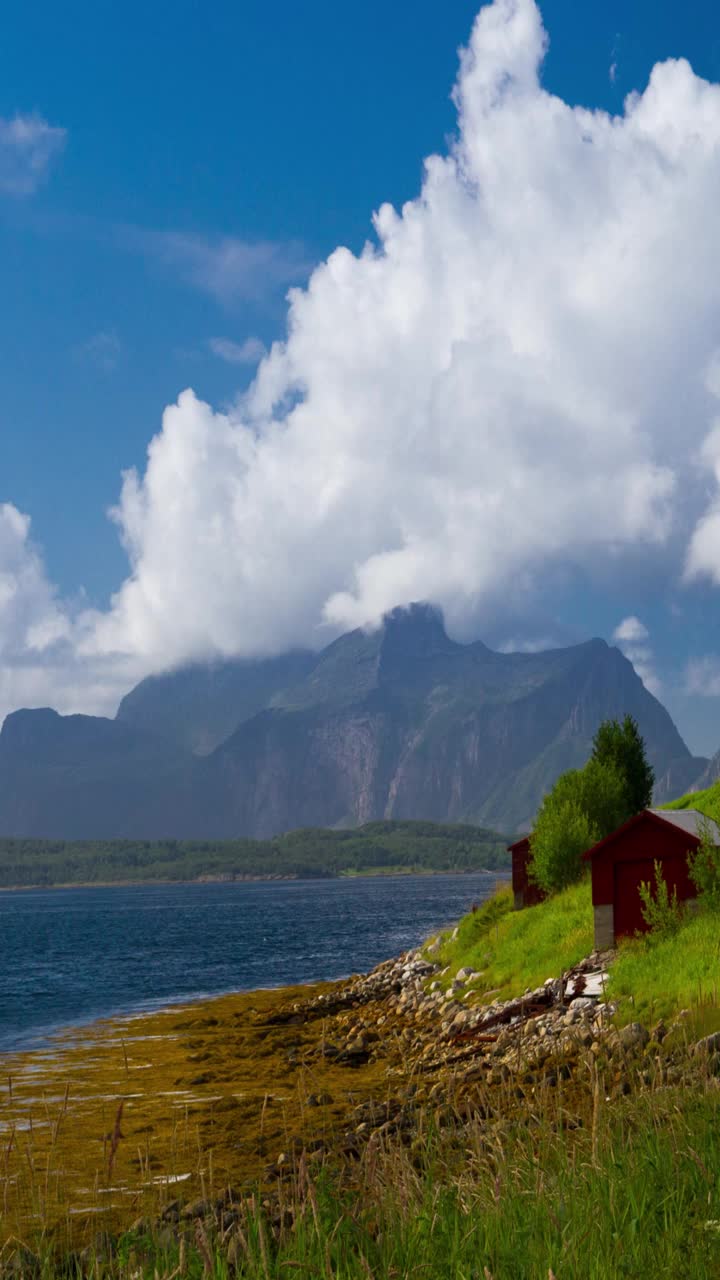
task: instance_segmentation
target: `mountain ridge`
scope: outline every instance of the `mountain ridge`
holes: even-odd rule
[[[7,718],[0,735],[0,830],[1,834],[75,838],[264,838],[298,827],[357,826],[369,821],[414,819],[476,823],[509,831],[527,829],[545,790],[564,769],[584,764],[600,720],[630,712],[639,722],[658,781],[658,801],[682,793],[710,762],[692,757],[664,706],[646,690],[627,658],[601,639],[540,653],[498,653],[478,640],[465,645],[448,637],[440,611],[419,603],[389,612],[378,629],[347,632],[318,653],[300,650],[273,658],[194,665],[143,681],[122,700],[116,718],[62,717],[51,711],[17,711]]]

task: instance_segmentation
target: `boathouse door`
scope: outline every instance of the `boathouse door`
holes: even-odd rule
[[[642,882],[654,883],[654,869],[652,861],[643,859],[638,861],[618,862],[614,866],[615,881],[614,904],[614,930],[616,940],[622,937],[632,936],[638,931],[646,932],[647,926],[642,915],[642,904],[638,888]]]

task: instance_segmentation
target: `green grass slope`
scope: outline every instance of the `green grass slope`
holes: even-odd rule
[[[646,937],[624,941],[621,945],[611,973],[609,994],[620,1001],[624,1011],[648,1025],[659,1018],[668,1019],[684,1009],[691,1011],[703,1029],[714,1030],[720,1027],[720,917],[710,911],[688,915],[677,933],[669,937]]]
[[[450,978],[462,967],[470,967],[481,973],[482,981],[476,988],[480,994],[491,990],[501,999],[508,999],[540,985],[549,977],[555,977],[590,953],[593,948],[593,918],[589,882],[585,880],[536,906],[517,912],[513,911],[511,889],[504,887],[478,909],[462,918],[456,930],[442,935],[437,959],[449,968]]]
[[[456,929],[441,935],[440,947],[433,957],[448,967],[447,982],[464,966],[480,971],[481,980],[472,984],[481,998],[491,992],[500,999],[510,999],[541,985],[548,977],[556,977],[593,951],[593,918],[589,878],[585,879],[538,905],[518,912],[512,911],[512,893],[505,886],[477,910],[463,917]],[[686,1009],[691,1015],[690,1028],[701,1034],[720,1028],[720,917],[706,910],[687,914],[672,937],[648,935],[622,941],[610,970],[607,997],[618,1001],[617,1024],[637,1019],[649,1025],[661,1018],[669,1019]]]
[[[720,814],[720,782],[716,782],[704,790],[690,793],[665,804],[661,807],[668,810],[676,810],[695,809],[710,817],[717,819]]]

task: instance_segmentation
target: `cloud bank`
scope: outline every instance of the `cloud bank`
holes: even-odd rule
[[[80,598],[76,603],[61,600],[48,580],[40,553],[31,540],[30,519],[9,502],[0,505],[0,717],[19,706],[51,705],[62,712],[86,711],[110,713],[122,694],[143,669],[132,655],[114,655],[109,659],[99,655],[89,663],[82,655],[87,613]]]
[[[153,670],[206,655],[268,653],[293,644],[322,644],[341,628],[374,624],[391,606],[427,598],[442,606],[452,630],[483,623],[566,565],[583,571],[665,547],[671,573],[720,579],[720,420],[714,425],[720,388],[720,222],[720,88],[698,78],[683,59],[656,65],[645,92],[628,97],[620,117],[570,106],[541,88],[539,76],[547,40],[534,0],[496,0],[479,12],[455,87],[458,133],[447,154],[427,159],[421,193],[398,211],[385,204],[374,216],[374,240],[357,256],[340,247],[289,297],[288,334],[262,360],[251,388],[229,413],[217,413],[187,389],[165,413],[142,474],[126,473],[114,515],[131,567],[107,614],[82,613],[71,621],[73,650],[94,671],[115,661]],[[234,250],[194,240],[163,247],[221,300],[249,289],[256,266]]]

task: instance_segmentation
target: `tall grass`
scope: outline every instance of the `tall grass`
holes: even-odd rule
[[[689,1093],[663,1088],[608,1104],[601,1080],[579,1100],[556,1089],[540,1092],[534,1106],[499,1123],[488,1123],[485,1107],[461,1125],[445,1112],[442,1129],[428,1115],[423,1130],[402,1142],[371,1140],[349,1178],[327,1167],[312,1175],[304,1156],[276,1198],[246,1197],[237,1221],[215,1233],[205,1224],[188,1224],[186,1244],[167,1243],[162,1234],[126,1234],[113,1260],[94,1267],[95,1278],[206,1277],[269,1280],[298,1276],[305,1280],[459,1280],[644,1280],[648,1276],[715,1280],[720,1273],[720,1139],[717,1085],[709,1075]],[[44,1266],[45,1277],[81,1274],[77,1262],[67,1258],[67,1269],[57,1260]]]
[[[706,1009],[705,1024],[720,1026],[720,915],[703,910],[698,915],[687,913],[678,931],[670,936],[647,935],[622,942],[611,971],[608,991],[611,997],[621,999],[625,1018],[631,1013],[641,1021],[651,1021],[661,1017],[667,1019],[683,1009],[693,1010]]]

